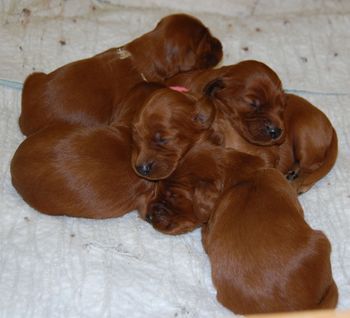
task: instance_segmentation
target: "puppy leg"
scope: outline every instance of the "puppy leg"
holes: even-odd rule
[[[292,167],[290,167],[290,168],[286,174],[286,176],[287,180],[292,181],[293,181],[298,178],[300,171],[300,167],[299,163],[294,163]]]
[[[337,157],[338,149],[338,145],[337,134],[333,128],[333,133],[330,145],[326,151],[325,156],[322,162],[318,163],[308,162],[308,156],[301,157],[300,164],[300,168],[298,172],[298,176],[292,180],[292,185],[296,190],[298,194],[301,194],[308,191],[315,183],[328,174],[328,173],[334,165]]]
[[[22,106],[21,113],[19,119],[19,126],[21,131],[24,135],[28,136],[34,133],[41,128],[42,128],[47,124],[47,120],[39,106],[43,103],[42,99],[46,99],[45,98],[42,93],[45,91],[44,87],[47,81],[47,74],[43,73],[34,73],[29,75],[25,81],[23,88],[22,97]]]
[[[164,204],[160,202],[152,203],[146,216],[145,220],[151,224],[157,230],[165,234],[175,235],[182,234],[189,232],[193,230],[198,227],[200,223],[196,217],[192,214],[188,213],[188,214],[176,212],[171,210]]]
[[[338,289],[334,281],[332,283],[326,292],[317,309],[332,309],[336,307],[338,300]]]

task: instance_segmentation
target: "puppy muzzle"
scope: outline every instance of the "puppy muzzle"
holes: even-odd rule
[[[273,125],[274,124],[266,124],[265,127],[268,134],[271,138],[275,140],[279,138],[280,137],[282,133],[282,129]]]
[[[153,162],[149,162],[147,163],[143,163],[137,166],[136,165],[136,170],[139,174],[143,176],[147,176],[151,173],[153,164]]]

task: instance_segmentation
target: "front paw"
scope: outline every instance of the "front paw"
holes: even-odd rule
[[[161,202],[152,203],[145,218],[146,221],[152,224],[153,228],[165,234],[176,235],[185,233],[193,230],[199,226],[198,220],[195,220],[180,213],[177,213],[168,208],[167,205]]]
[[[297,171],[293,170],[291,170],[287,172],[286,176],[287,180],[292,181],[296,179],[299,175]]]
[[[145,218],[145,220],[149,223],[157,230],[164,233],[168,233],[174,226],[174,213],[173,213],[168,209],[167,209],[166,205],[160,202],[152,203],[149,209]]]

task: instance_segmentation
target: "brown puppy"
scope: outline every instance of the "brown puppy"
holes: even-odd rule
[[[135,116],[132,122],[133,148],[132,151],[132,167],[139,176],[152,180],[158,180],[166,178],[174,171],[179,161],[194,144],[201,141],[210,138],[212,132],[210,128],[215,115],[215,110],[212,104],[206,96],[197,101],[197,100],[189,95],[176,92],[165,88],[158,91],[150,97],[144,107]]]
[[[253,144],[265,146],[269,145],[280,144],[284,138],[284,132],[283,113],[285,106],[284,94],[282,88],[282,84],[278,76],[273,70],[263,63],[252,60],[247,60],[234,65],[222,67],[218,69],[188,72],[174,77],[167,81],[167,85],[181,85],[188,88],[195,95],[202,95],[204,91],[211,90],[216,99],[213,100],[219,111],[223,113],[223,120],[227,121],[233,128],[228,132],[224,131],[225,140],[225,144],[230,147],[238,142],[234,136],[232,130],[246,141]],[[219,130],[222,125],[220,118],[217,124]]]
[[[176,76],[168,81],[170,85],[186,85],[195,95],[204,90],[212,90],[213,101],[217,109],[217,118],[211,126],[224,136],[225,146],[263,158],[268,166],[277,168],[287,176],[298,193],[305,192],[316,182],[327,174],[334,165],[337,155],[337,135],[328,118],[319,110],[303,98],[290,94],[283,94],[281,83],[276,74],[264,64],[256,61],[245,61],[235,65],[213,70],[191,72]]]
[[[93,57],[68,64],[48,74],[42,73],[33,73],[25,80],[22,97],[22,110],[19,120],[20,129],[25,135],[29,135],[50,124],[65,122],[91,125],[109,122],[112,115],[113,105],[118,105],[132,87],[139,82],[145,81],[162,82],[167,78],[180,72],[211,67],[217,64],[222,59],[222,46],[218,39],[214,38],[206,27],[196,18],[183,14],[175,14],[164,18],[157,24],[156,28],[122,47],[110,49]]]
[[[152,224],[154,228],[166,234],[181,234],[192,230],[200,226],[207,221],[215,206],[216,202],[226,187],[233,184],[238,178],[237,174],[247,174],[258,167],[265,167],[264,163],[261,158],[242,153],[240,157],[235,150],[216,146],[207,141],[201,143],[197,143],[181,160],[173,174],[159,183],[158,188],[158,192],[154,200],[148,203],[146,220]]]
[[[303,193],[310,189],[315,183],[326,175],[332,168],[336,161],[338,150],[338,142],[336,132],[326,115],[306,100],[298,96],[290,94],[286,94],[286,107],[284,115],[286,134],[286,140],[278,147],[279,163],[275,166],[285,174],[298,193]]]
[[[52,215],[66,215],[75,217],[96,218],[102,218],[117,217],[135,209],[142,211],[144,206],[156,191],[156,184],[137,177],[130,165],[131,143],[130,129],[123,127],[112,127],[104,126],[86,127],[69,124],[52,125],[29,137],[19,146],[11,162],[12,183],[18,192],[28,204],[40,212]]]
[[[217,298],[226,307],[239,314],[303,310],[321,308],[335,308],[337,301],[337,288],[332,277],[330,261],[330,243],[322,232],[311,229],[304,220],[302,210],[295,193],[281,173],[277,169],[264,168],[264,163],[259,158],[220,147],[216,147],[206,144],[201,144],[192,149],[182,161],[173,175],[161,182],[156,202],[151,203],[147,220],[164,233],[173,234],[182,233],[203,224],[203,244],[209,256],[212,268],[212,277],[217,290]]]
[[[198,103],[194,98],[166,88],[159,84],[143,83],[137,85],[124,101],[122,106],[123,112],[119,112],[118,117],[109,127],[104,125],[89,127],[66,123],[51,125],[28,137],[18,148],[11,162],[12,183],[27,203],[42,213],[91,218],[104,218],[120,216],[137,208],[144,217],[146,204],[156,194],[157,184],[136,176],[134,169],[138,172],[140,169],[139,158],[145,158],[144,152],[148,149],[148,144],[143,148],[143,143],[149,143],[153,156],[153,166],[148,175],[152,176],[171,173],[166,169],[175,169],[177,161],[189,145],[206,132],[206,114],[202,113]],[[161,124],[167,125],[169,121],[161,122],[162,114],[160,107],[166,109],[166,116],[162,119],[171,121],[171,135],[166,135],[170,142],[164,145],[162,131],[157,129],[154,135],[148,135],[143,140],[140,118],[144,118],[145,114],[150,115],[149,120],[155,120],[154,128],[159,128]],[[168,164],[164,169],[162,156],[165,156]],[[187,119],[181,121],[177,119],[178,114]],[[136,115],[136,125],[134,128],[132,119]],[[132,138],[132,134],[136,135],[134,144]],[[146,120],[143,125],[153,123]]]
[[[292,190],[288,182],[278,170],[272,169],[260,169],[247,178],[224,193],[214,211],[208,223],[203,229],[203,242],[211,263],[213,281],[217,291],[217,299],[226,307],[238,314],[246,314],[332,308],[336,306],[338,298],[338,293],[336,285],[332,277],[330,258],[331,246],[326,236],[320,231],[313,230],[304,220],[302,210],[296,195]]]

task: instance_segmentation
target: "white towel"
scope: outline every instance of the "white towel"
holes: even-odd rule
[[[22,317],[49,318],[60,317],[233,317],[231,313],[217,302],[211,280],[209,262],[202,248],[200,230],[174,237],[160,234],[133,212],[121,218],[100,221],[43,215],[30,208],[15,191],[10,182],[9,164],[14,151],[23,139],[17,124],[21,99],[20,85],[28,74],[35,70],[49,72],[68,62],[90,56],[103,50],[123,44],[153,28],[160,18],[170,13],[185,12],[199,17],[223,43],[225,53],[223,64],[232,64],[244,59],[257,59],[266,63],[278,72],[285,87],[304,96],[326,113],[337,130],[339,139],[339,156],[335,168],[311,190],[300,197],[307,220],[313,227],[324,231],[333,245],[332,260],[333,274],[340,291],[339,308],[350,308],[350,124],[350,55],[350,1],[320,1],[302,0],[290,1],[276,0],[270,1],[240,0],[204,1],[118,0],[67,1],[61,0],[31,0],[19,1],[1,0],[0,5],[0,177],[0,317]]]

